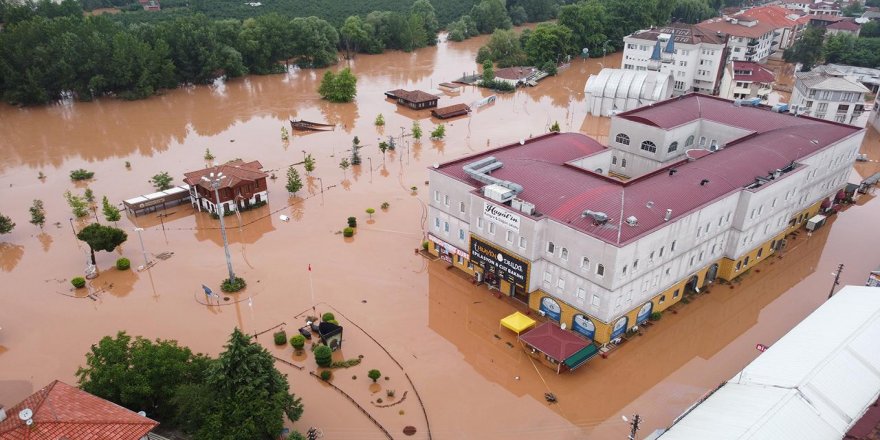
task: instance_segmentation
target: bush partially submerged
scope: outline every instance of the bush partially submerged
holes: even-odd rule
[[[221,290],[224,292],[228,292],[230,293],[239,291],[246,287],[246,283],[245,280],[237,276],[234,280],[224,279],[221,285]]]

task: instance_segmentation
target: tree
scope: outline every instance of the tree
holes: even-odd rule
[[[174,396],[181,387],[192,383],[199,384],[203,382],[206,371],[211,362],[206,356],[193,353],[189,348],[178,345],[176,341],[158,339],[154,342],[140,337],[133,338],[121,330],[115,337],[105,336],[86,353],[86,366],[78,368],[76,374],[80,388],[99,397],[112,401],[133,411],[145,411],[153,418],[174,426],[173,419],[180,414],[178,406],[174,404]]]
[[[214,161],[215,157],[211,152],[209,148],[206,148],[205,153],[203,157],[206,162]]]
[[[171,183],[173,179],[168,172],[162,172],[151,177],[151,182],[158,191],[166,190],[172,187]]]
[[[357,144],[353,143],[351,150],[351,158],[350,162],[352,166],[361,165],[362,160],[359,151],[361,147]]]
[[[318,345],[314,351],[315,360],[318,366],[325,367],[329,367],[332,363],[332,350],[325,345]]]
[[[39,226],[41,230],[45,222],[45,214],[44,205],[42,200],[36,199],[33,203],[29,210],[31,215],[30,223]]]
[[[6,234],[11,232],[15,228],[15,223],[8,217],[0,214],[0,234]]]
[[[315,160],[310,153],[304,159],[304,167],[307,173],[310,173],[315,170],[316,164]]]
[[[340,170],[341,168],[344,172],[344,176],[346,172],[346,170],[350,167],[350,163],[348,159],[349,158],[343,157],[340,162],[339,164]]]
[[[550,128],[550,132],[552,132],[559,133],[561,130],[558,121],[555,121],[553,125]]]
[[[296,36],[293,51],[298,66],[303,67],[318,68],[332,65],[337,62],[337,47],[339,43],[339,35],[337,31],[329,22],[314,16],[294,18],[291,23],[291,35]]]
[[[488,59],[496,63],[500,67],[505,67],[520,66],[526,64],[527,58],[522,46],[519,38],[515,31],[498,29],[492,33],[489,41],[485,47],[488,55]],[[480,54],[478,51],[478,62],[484,63],[485,59],[480,61]],[[483,54],[484,59],[487,54]],[[484,50],[481,47],[480,51]]]
[[[707,19],[715,16],[716,12],[707,4],[705,0],[676,0],[675,5],[671,13],[672,19],[692,24],[698,23]]]
[[[378,114],[374,121],[374,125],[379,126],[384,126],[385,124],[384,116],[380,113],[381,114]]]
[[[274,367],[275,360],[267,350],[236,328],[218,359],[209,366],[205,383],[212,393],[211,407],[201,415],[204,419],[194,438],[198,440],[209,439],[234,440],[275,439],[282,429],[285,415],[292,421],[299,420],[303,411],[301,400],[290,393],[287,379]]]
[[[95,198],[94,194],[91,188],[86,188],[84,192],[84,197],[87,202],[90,203],[94,202]]]
[[[326,71],[319,87],[318,92],[323,98],[333,102],[351,102],[356,95],[356,84],[357,80],[349,68],[344,68],[338,75],[330,71]]]
[[[412,136],[416,141],[420,140],[423,134],[423,133],[422,129],[418,120],[414,120],[412,125],[411,132]]]
[[[432,132],[431,134],[431,138],[437,140],[444,138],[445,134],[445,127],[443,124],[439,124]]]
[[[483,82],[490,82],[494,81],[495,77],[494,73],[494,69],[491,61],[485,61],[482,66],[483,67],[482,78]]]
[[[86,201],[82,197],[73,195],[69,190],[64,193],[65,200],[69,203],[68,204],[71,208],[74,215],[78,218],[88,215],[88,206]]]
[[[123,230],[113,227],[105,226],[95,223],[87,226],[80,231],[77,235],[78,239],[87,243],[90,248],[92,265],[96,264],[95,251],[104,251],[111,252],[118,246],[127,240],[127,235]]]
[[[461,41],[470,38],[479,34],[476,23],[470,15],[464,15],[459,19],[451,23],[447,26],[448,34],[448,39],[452,41]]]
[[[844,16],[851,17],[857,17],[861,16],[865,9],[863,5],[860,1],[857,0],[842,8],[841,11]]]
[[[810,26],[804,33],[803,37],[792,46],[784,51],[783,57],[786,62],[797,63],[802,63],[802,71],[809,71],[818,61],[821,55],[824,39],[825,30],[822,28]]]
[[[288,192],[294,194],[300,190],[303,186],[303,183],[301,179],[297,170],[292,165],[288,167],[287,174],[287,183],[286,188]]]
[[[509,14],[511,21],[514,26],[519,26],[527,22],[529,18],[527,13],[523,6],[519,5],[509,7]]]
[[[411,7],[411,14],[415,16],[419,17],[425,33],[427,37],[427,44],[431,45],[435,45],[437,40],[437,34],[440,28],[436,16],[435,9],[429,0],[416,0]]]
[[[875,38],[880,37],[880,22],[876,21],[870,21],[861,25],[861,29],[859,35],[860,38]]]
[[[102,200],[102,211],[105,217],[106,221],[111,222],[118,222],[121,218],[120,210],[115,206],[111,204],[105,195]]]
[[[358,16],[350,16],[345,21],[339,31],[342,44],[346,52],[346,58],[350,60],[352,52],[358,52],[362,48],[368,47],[370,43],[370,36],[362,19]]]
[[[376,213],[374,208],[367,208],[365,212],[369,215],[369,218],[372,218],[372,214]]]
[[[378,369],[372,369],[368,371],[368,376],[374,383],[381,377],[381,373]]]
[[[508,29],[512,27],[512,23],[508,15],[502,0],[481,0],[478,4],[474,5],[471,11],[470,15],[475,20],[477,28],[481,34],[486,34],[492,33],[495,29]]]
[[[530,64],[540,66],[548,62],[557,63],[563,60],[568,56],[577,54],[578,50],[573,40],[573,35],[571,30],[563,25],[543,23],[537,26],[531,34],[526,45],[525,49]]]
[[[580,3],[563,6],[560,10],[558,23],[572,30],[574,37],[574,44],[579,48],[586,48],[595,56],[599,56],[602,52],[604,43],[609,40],[610,30],[612,23],[604,3],[596,2],[580,2]]]

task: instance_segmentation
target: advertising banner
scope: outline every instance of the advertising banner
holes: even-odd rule
[[[524,290],[528,290],[528,281],[529,263],[525,260],[500,249],[472,235],[470,242],[470,259],[481,267],[486,271],[495,273],[499,278],[519,286]]]
[[[547,318],[557,321],[560,321],[561,315],[561,307],[553,298],[544,296],[541,301],[540,305],[539,310],[543,312]]]
[[[595,332],[595,327],[591,320],[584,315],[580,314],[576,314],[573,318],[571,327],[573,331],[579,333],[593,341]]]
[[[636,325],[640,325],[646,321],[647,321],[651,314],[653,306],[653,302],[648,302],[642,306],[638,313],[636,321]]]
[[[623,336],[627,329],[628,317],[624,316],[615,322],[610,338],[612,340],[617,338]]]
[[[505,227],[511,229],[516,232],[519,232],[521,217],[508,210],[491,203],[485,201],[483,214],[484,218],[491,222]]]

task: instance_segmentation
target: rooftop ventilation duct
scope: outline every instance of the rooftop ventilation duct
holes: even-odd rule
[[[464,164],[463,169],[467,175],[476,180],[487,185],[484,189],[484,196],[487,189],[492,187],[496,188],[501,187],[505,188],[510,191],[505,191],[502,198],[493,197],[493,199],[503,202],[507,202],[515,197],[524,190],[521,185],[508,181],[496,178],[489,175],[491,172],[501,168],[503,164],[492,156],[490,156],[465,165]],[[494,192],[500,193],[498,190]]]
[[[608,222],[609,218],[607,214],[603,212],[596,212],[589,210],[585,210],[581,215],[582,218],[591,217],[593,220],[594,224],[600,224],[598,225],[604,224]]]

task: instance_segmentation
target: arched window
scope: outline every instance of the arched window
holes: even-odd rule
[[[616,165],[617,163],[617,158],[616,156],[612,156],[612,165]]]
[[[622,168],[626,168],[626,159],[621,159],[621,166]]]
[[[694,136],[692,135],[687,138],[685,145],[686,148],[691,146],[694,142]]]
[[[624,145],[628,145],[630,144],[630,140],[628,135],[621,133],[620,133],[616,135],[616,142]]]
[[[649,141],[643,141],[641,145],[641,149],[648,152],[655,153],[656,151],[656,146],[653,142]]]
[[[668,153],[671,153],[676,151],[678,147],[678,142],[673,142],[669,145],[668,149]]]

